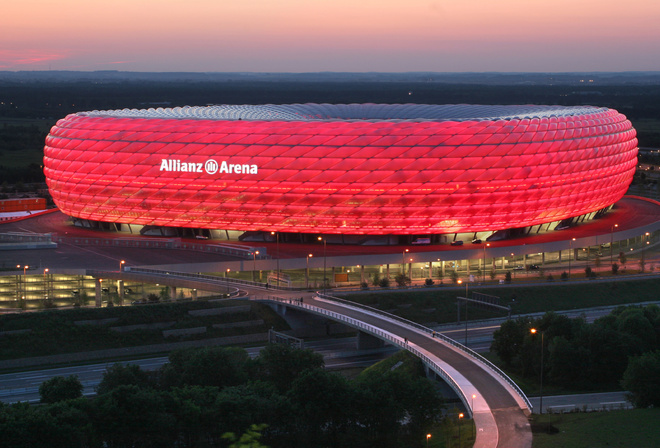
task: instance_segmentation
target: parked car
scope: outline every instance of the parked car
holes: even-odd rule
[[[475,244],[481,244],[482,242],[482,240],[478,238],[476,238],[472,240],[472,243]]]
[[[451,246],[460,246],[464,244],[464,242],[460,240],[456,240],[458,241],[453,241],[451,242]]]

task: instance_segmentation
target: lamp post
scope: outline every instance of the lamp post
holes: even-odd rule
[[[543,396],[543,384],[544,352],[544,332],[540,331],[541,335],[541,360],[540,383],[540,395],[539,414],[543,414],[543,408],[542,404]],[[533,328],[529,330],[532,334],[536,334],[540,330]]]
[[[255,282],[256,270],[256,257],[259,253],[259,251],[253,251],[253,268],[252,281]]]
[[[474,399],[476,398],[476,394],[472,394],[472,415],[473,423],[474,423]],[[474,430],[475,426],[474,424],[472,426],[472,436],[474,439],[475,435]]]
[[[307,265],[306,266],[306,288],[309,289],[309,258],[313,257],[313,253],[312,255],[311,253],[307,255],[306,260]]]
[[[613,257],[612,253],[613,249],[613,233],[614,229],[618,227],[618,224],[614,224],[611,228],[611,232],[610,251],[610,264],[613,264]]]
[[[463,413],[459,413],[458,417],[459,443],[459,448],[463,447],[462,446],[461,435],[461,425],[464,415]]]
[[[125,260],[121,260],[119,264],[119,271],[122,272],[123,268],[124,263],[125,265]]]
[[[466,279],[465,286],[465,314],[464,318],[465,322],[465,346],[467,346],[468,340],[468,283],[469,283]],[[462,281],[460,278],[457,282],[461,285]]]
[[[279,287],[280,272],[279,265],[280,252],[279,251],[279,232],[277,232],[271,231],[271,235],[275,235],[276,237],[277,267],[277,286]]]
[[[324,251],[323,250],[324,255],[324,259],[323,278],[323,289],[324,295],[326,292],[327,279],[326,274],[326,264],[327,260],[326,253],[326,239],[320,236],[319,235],[318,240],[319,241],[323,241]]]
[[[429,444],[429,439],[430,439],[432,435],[431,434],[427,434],[426,437],[426,444],[427,448],[428,448]]]
[[[570,281],[571,271],[571,260],[573,257],[574,256],[573,251],[572,244],[574,240],[575,242],[575,238],[571,238],[573,239],[569,240],[569,255],[568,274],[568,278]]]
[[[486,247],[489,247],[490,245],[491,244],[487,243],[483,246],[483,281],[485,284],[486,268]]]
[[[22,297],[23,301],[22,305],[23,305],[27,295],[27,289],[26,270],[30,267],[27,265],[26,264],[23,268],[24,272],[23,281],[23,292]]]
[[[402,251],[402,275],[405,276],[405,254],[409,252],[409,249],[404,249],[406,250]]]
[[[48,297],[47,288],[47,284],[46,275],[49,270],[48,268],[45,268],[43,272],[43,276],[44,294],[44,299],[47,299]]]

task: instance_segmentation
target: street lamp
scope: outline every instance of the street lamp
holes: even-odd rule
[[[26,270],[30,267],[27,265],[26,264],[23,268],[24,272],[23,283],[23,292],[22,297],[24,301],[27,295],[27,289]]]
[[[319,236],[317,241],[323,241],[324,251],[324,258],[323,279],[323,292],[325,295],[327,286],[326,267],[327,258],[326,255],[326,239]]]
[[[279,232],[277,232],[271,231],[271,235],[275,235],[276,237],[277,263],[277,286],[279,287],[280,272],[279,265],[280,252],[279,251]]]
[[[313,253],[312,255],[311,253],[307,255],[306,260],[307,265],[306,268],[306,288],[309,289],[309,258],[313,257]]]
[[[402,275],[405,276],[405,254],[409,252],[409,249],[404,249],[406,250],[402,251]]]
[[[464,415],[463,413],[459,413],[458,418],[459,440],[459,448],[463,447],[462,446],[461,435],[461,425]]]
[[[47,290],[47,286],[46,275],[49,270],[48,268],[45,268],[43,272],[43,276],[44,294],[44,299],[47,299],[48,297]]]
[[[468,340],[468,285],[469,281],[466,281],[465,284],[465,314],[464,318],[465,322],[465,346],[467,346]],[[460,278],[457,282],[461,285],[462,281]]]
[[[476,398],[476,394],[472,394],[472,413],[473,423],[474,423],[474,399]],[[474,439],[475,435],[474,430],[475,426],[474,424],[472,426],[472,436]]]
[[[541,360],[540,383],[540,395],[539,414],[543,414],[543,408],[542,404],[543,396],[543,384],[544,352],[544,332],[540,330],[541,336]],[[530,329],[531,334],[536,334],[539,330],[534,328]]]
[[[124,263],[125,265],[125,260],[121,260],[119,264],[119,271],[122,272],[123,268]]]
[[[432,435],[431,434],[427,434],[426,437],[426,444],[427,448],[428,448],[429,444],[429,439],[430,439]]]
[[[573,252],[572,243],[577,239],[573,238],[570,240],[569,241],[569,260],[568,269],[568,278],[570,281],[571,271],[571,260],[574,255]]]
[[[614,228],[618,228],[618,224],[614,224],[611,228],[611,233],[610,252],[610,264],[613,264],[613,258],[612,254],[613,246],[613,234]]]
[[[485,284],[486,266],[486,247],[490,247],[490,243],[488,243],[483,246],[483,281]]]
[[[252,277],[253,277],[252,281],[254,282],[255,281],[256,269],[256,257],[259,253],[259,251],[253,251],[253,272]]]

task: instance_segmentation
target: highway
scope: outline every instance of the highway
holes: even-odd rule
[[[39,386],[45,381],[56,376],[65,376],[76,375],[83,385],[83,395],[88,396],[95,394],[95,389],[102,379],[104,372],[114,362],[102,362],[93,364],[10,373],[0,375],[0,401],[6,403],[13,403],[21,401],[34,402],[39,402]],[[326,368],[334,370],[369,366],[399,350],[395,347],[390,345],[380,349],[368,350],[356,350],[356,337],[332,339],[305,342],[305,347],[323,355]],[[154,357],[126,361],[126,363],[138,365],[142,370],[149,371],[157,370],[169,361],[167,357]],[[263,347],[251,347],[245,349],[253,359]]]

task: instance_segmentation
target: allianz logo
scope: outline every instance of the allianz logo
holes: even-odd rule
[[[199,162],[186,162],[176,159],[161,159],[160,171],[173,172],[186,172],[214,174],[218,172],[222,174],[258,174],[258,167],[254,164],[233,164],[223,160],[220,164],[212,158],[203,163]]]

